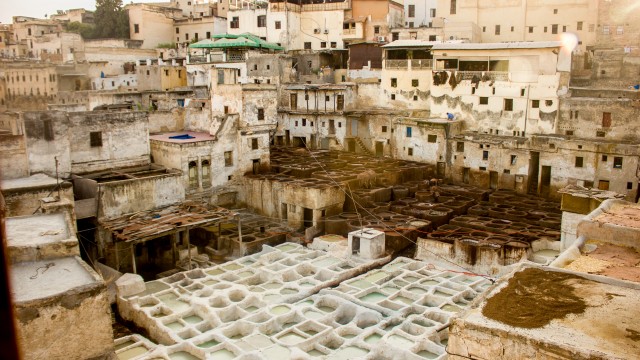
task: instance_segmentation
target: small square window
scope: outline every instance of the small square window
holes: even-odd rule
[[[513,99],[504,99],[504,111],[513,111]]]
[[[414,95],[413,98],[414,101],[417,101],[418,100],[418,96],[416,95]]]
[[[264,109],[262,108],[258,108],[258,112],[257,116],[258,120],[264,120]]]
[[[540,106],[540,100],[532,100],[531,107],[534,108],[539,108]]]
[[[390,83],[391,81],[391,87],[397,87],[397,78],[391,78]]]
[[[99,132],[90,132],[90,146],[93,147],[102,147],[102,132],[98,131]]]
[[[413,148],[408,148],[408,154],[409,156],[413,156]]]
[[[321,42],[320,45],[321,48],[325,48],[327,47],[327,43],[325,42]]]
[[[617,169],[621,169],[622,167],[623,162],[623,158],[621,157],[614,157],[613,167]]]
[[[232,151],[227,151],[223,153],[225,154],[224,155],[225,167],[228,167],[233,165],[233,160]]]
[[[510,158],[511,160],[510,161],[511,165],[516,165],[517,159],[517,155],[511,155]]]
[[[466,143],[462,142],[457,142],[456,145],[456,151],[459,152],[464,152],[464,144]]]
[[[553,12],[554,14],[558,14],[558,9],[554,9]]]
[[[391,100],[395,100],[395,94],[391,94],[390,96]]]
[[[485,171],[488,169],[485,167],[479,167],[479,170],[481,171]]]
[[[275,29],[281,29],[281,21],[275,21]]]
[[[606,133],[603,131],[596,131],[596,137],[605,137]]]
[[[331,42],[330,45],[331,48],[337,48],[337,43],[335,42]]]
[[[433,135],[429,134],[427,138],[428,142],[431,143],[436,143],[437,141],[437,135]]]
[[[299,125],[299,123],[296,119],[295,123],[295,127],[298,127]]]
[[[547,106],[548,107],[553,105],[553,100],[545,100],[545,106]]]
[[[418,87],[419,85],[419,80],[417,79],[412,79],[412,87]]]
[[[406,127],[406,137],[410,138],[411,136],[412,138],[412,128],[410,127]]]
[[[606,155],[602,155],[601,159],[604,163],[605,162],[608,160],[608,156]]]
[[[488,160],[489,154],[489,152],[485,150],[483,152],[483,160]]]
[[[566,130],[565,133],[567,136],[572,136],[574,135],[574,131],[572,130]]]
[[[302,121],[302,126],[306,126],[306,119],[303,118]]]
[[[251,149],[253,150],[257,150],[258,148],[258,139],[256,138],[252,138],[251,141]]]
[[[340,122],[338,122],[338,128],[341,128],[342,127],[342,123]]]
[[[304,49],[309,50],[313,47],[311,47],[311,42],[305,42],[304,45]]]
[[[325,96],[325,102],[329,102],[330,100],[330,96],[326,95],[328,96]]]
[[[488,97],[480,97],[479,100],[479,104],[482,105],[488,105]]]
[[[633,188],[633,183],[631,182],[627,182],[627,190],[632,190]]]
[[[577,23],[577,30],[580,31],[583,29],[583,23],[584,22],[580,21],[578,22]]]
[[[580,168],[584,167],[583,166],[583,157],[576,157],[575,160],[575,167]]]
[[[505,174],[510,174],[510,170],[508,169],[504,169],[503,172]]]
[[[529,26],[528,28],[528,32],[531,33],[533,33],[534,27],[533,26]]]
[[[388,130],[387,126],[382,126],[382,130],[380,130],[384,133],[386,133]]]

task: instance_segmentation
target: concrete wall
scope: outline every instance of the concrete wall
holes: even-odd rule
[[[142,47],[146,49],[151,49],[155,48],[162,43],[171,43],[174,38],[173,20],[182,12],[178,9],[173,9],[155,5],[138,3],[140,4],[132,4],[125,7],[128,11],[129,17],[130,39],[144,41]],[[135,32],[136,25],[138,25],[138,33]]]
[[[25,177],[29,175],[29,164],[24,135],[4,135],[0,137],[0,179],[11,179]]]
[[[103,183],[99,184],[98,199],[99,208],[98,209],[98,218],[112,218],[141,211],[149,210],[185,201],[185,188],[182,182],[182,172],[177,171],[165,175]]]

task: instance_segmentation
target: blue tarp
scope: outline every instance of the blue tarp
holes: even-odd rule
[[[195,137],[188,134],[184,134],[180,135],[171,136],[168,138],[173,139],[183,140],[190,139],[194,139]]]

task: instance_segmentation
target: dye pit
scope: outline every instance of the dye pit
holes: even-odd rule
[[[193,270],[145,283],[146,291],[126,298],[118,298],[119,311],[124,318],[147,330],[152,341],[136,334],[116,340],[118,359],[282,359],[289,358],[312,359],[316,358],[339,359],[363,358],[372,359],[389,359],[401,357],[408,359],[443,359],[448,339],[447,325],[451,316],[465,309],[474,298],[488,288],[491,282],[483,277],[467,275],[445,269],[437,269],[426,262],[400,257],[381,267],[389,259],[367,260],[309,249],[298,244],[286,243],[273,247],[267,246],[259,253],[206,269]]]

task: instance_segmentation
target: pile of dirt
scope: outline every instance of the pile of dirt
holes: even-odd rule
[[[577,281],[589,281],[581,277],[570,274],[543,270],[535,268],[529,268],[515,274],[509,281],[506,287],[489,299],[484,307],[482,312],[484,316],[511,326],[523,328],[539,328],[545,326],[553,320],[563,318],[569,314],[579,314],[584,312],[586,307],[584,300],[575,295],[573,284]]]

